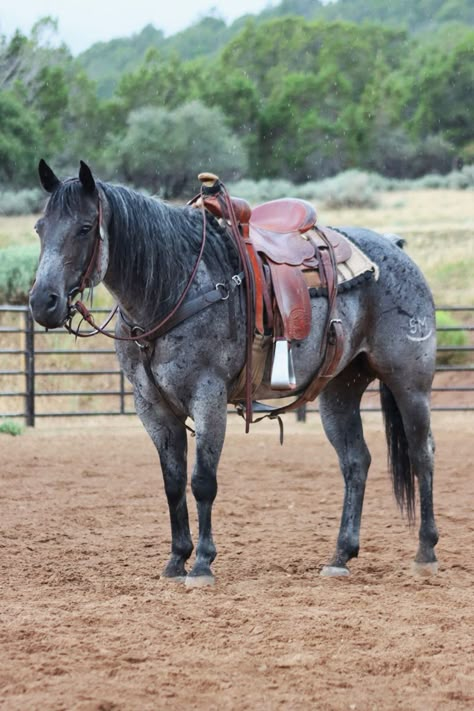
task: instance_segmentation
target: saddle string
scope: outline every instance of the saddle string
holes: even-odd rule
[[[245,415],[245,419],[246,433],[248,433],[253,419],[252,410],[252,366],[254,325],[255,315],[253,306],[255,290],[253,275],[247,250],[243,237],[239,229],[237,220],[231,198],[225,186],[219,181],[220,191],[223,197],[233,237],[237,247],[246,281],[247,287],[245,290],[246,300],[246,366],[245,399],[246,404]]]

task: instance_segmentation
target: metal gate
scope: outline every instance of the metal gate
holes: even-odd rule
[[[28,426],[34,426],[36,418],[75,417],[106,415],[114,416],[134,414],[132,390],[117,364],[114,350],[104,338],[79,339],[76,343],[63,329],[47,331],[35,325],[27,306],[0,306],[0,418],[23,418]],[[459,325],[438,327],[438,332],[457,332],[463,334],[464,343],[437,346],[439,360],[433,390],[433,411],[474,411],[474,328],[473,321],[474,307],[441,306],[436,310],[456,314]],[[380,410],[377,387],[370,387],[364,397],[362,410]],[[304,420],[306,410],[299,410],[297,417]],[[106,314],[106,310],[95,310],[95,315]],[[316,403],[306,411],[317,410]]]

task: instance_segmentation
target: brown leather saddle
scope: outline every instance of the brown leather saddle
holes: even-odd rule
[[[288,341],[305,339],[309,334],[311,323],[311,306],[305,272],[320,269],[320,263],[326,250],[330,255],[326,268],[333,270],[334,265],[348,260],[352,252],[351,244],[340,233],[325,227],[316,227],[317,215],[315,208],[308,202],[293,197],[268,202],[254,208],[250,216],[248,241],[270,270],[275,300],[283,325],[283,334]],[[256,314],[257,329],[261,326],[260,314]],[[334,280],[337,285],[337,278],[334,274]]]
[[[341,234],[329,228],[317,225],[317,214],[315,208],[305,200],[290,198],[269,201],[253,208],[242,198],[224,198],[221,184],[216,175],[206,173],[198,175],[205,189],[189,203],[198,206],[203,206],[217,217],[238,226],[246,246],[254,284],[254,322],[256,332],[261,335],[271,332],[275,345],[272,373],[272,388],[286,390],[295,387],[291,353],[291,342],[305,339],[311,331],[311,306],[308,276],[317,273],[319,284],[327,289],[329,308],[323,335],[323,343],[329,342],[329,331],[334,319],[337,288],[337,264],[348,260],[353,251],[350,242]],[[326,358],[317,380],[327,376],[335,361],[331,353],[330,364]],[[337,338],[337,363],[340,356],[342,338]],[[312,388],[311,400],[319,394]],[[317,382],[315,378],[308,390]]]

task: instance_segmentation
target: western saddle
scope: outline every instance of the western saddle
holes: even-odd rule
[[[252,403],[252,396],[261,382],[268,353],[267,344],[274,343],[271,376],[271,388],[277,391],[296,390],[296,385],[291,348],[293,343],[307,338],[311,328],[311,312],[310,287],[323,288],[327,294],[328,307],[321,345],[322,364],[310,383],[289,406],[274,408],[263,407],[267,417],[275,417],[315,399],[336,369],[343,351],[343,337],[341,321],[336,318],[337,264],[347,261],[352,254],[352,245],[343,235],[329,228],[318,225],[315,207],[305,200],[288,198],[270,201],[253,208],[242,198],[231,198],[217,176],[210,173],[202,173],[198,176],[202,185],[201,192],[188,204],[206,209],[230,228],[236,241],[240,242],[240,251],[247,263],[247,291],[251,292],[252,310],[248,314],[247,361],[238,383],[230,398],[235,403],[245,400],[245,415],[247,430],[252,419],[252,408],[262,411]],[[252,364],[258,353],[263,363]]]

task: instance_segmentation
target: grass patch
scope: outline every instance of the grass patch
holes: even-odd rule
[[[463,329],[461,324],[454,318],[450,312],[442,311],[437,311],[436,315],[437,337],[437,341],[438,347],[453,348],[467,346],[469,342],[468,333]],[[451,365],[458,364],[468,361],[470,356],[469,352],[449,351],[437,351],[437,364]]]
[[[21,304],[27,304],[29,291],[34,281],[39,255],[39,244],[35,245],[21,245],[8,247],[4,249],[0,249],[0,303]]]
[[[19,423],[13,420],[7,419],[2,420],[4,421],[0,421],[0,433],[4,434],[8,434],[12,436],[17,436],[22,434],[25,428]]]

